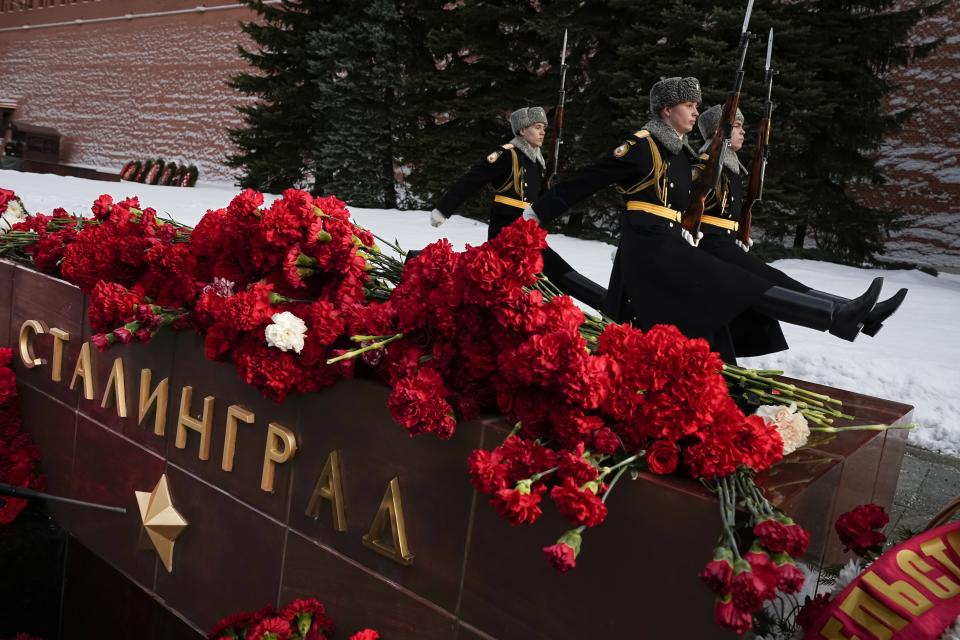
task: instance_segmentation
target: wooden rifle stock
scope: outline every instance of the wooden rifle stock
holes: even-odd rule
[[[711,191],[715,190],[719,182],[722,169],[722,159],[729,140],[731,128],[736,119],[740,93],[736,92],[728,95],[725,101],[719,122],[714,134],[707,152],[708,156],[705,167],[692,186],[690,203],[681,218],[680,226],[696,238],[699,231],[702,217],[704,212],[706,199]]]
[[[758,139],[754,155],[752,160],[747,192],[741,214],[737,235],[737,239],[742,243],[749,246],[752,220],[752,211],[755,203],[761,200],[764,180],[770,133],[771,121],[768,116],[761,120],[758,132]]]

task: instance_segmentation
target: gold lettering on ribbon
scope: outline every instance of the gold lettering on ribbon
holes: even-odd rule
[[[830,617],[820,631],[820,636],[828,640],[859,640],[858,636],[847,636],[843,631],[843,623],[835,617]]]
[[[83,397],[88,400],[93,400],[95,396],[94,389],[93,373],[91,364],[90,343],[86,342],[81,346],[69,388],[74,390],[78,376],[83,379]]]
[[[268,426],[264,455],[261,483],[261,489],[266,492],[273,492],[276,465],[286,462],[293,457],[297,449],[296,438],[291,430],[277,423],[270,422]]]
[[[960,557],[960,531],[954,530],[947,533],[946,538],[948,543],[956,554]]]
[[[347,532],[347,523],[345,515],[345,503],[343,495],[341,466],[339,451],[334,450],[329,455],[316,483],[306,510],[306,515],[315,519],[319,517],[322,501],[329,500],[332,505],[332,514],[335,529],[340,532]]]
[[[368,533],[363,536],[362,541],[365,546],[405,566],[413,565],[414,555],[410,552],[406,538],[405,525],[398,477],[394,477],[390,482],[377,513],[372,523]],[[388,532],[391,539],[388,543],[384,538]]]
[[[28,368],[46,364],[46,360],[42,358],[37,358],[33,352],[31,340],[31,333],[36,334],[44,334],[48,332],[48,326],[42,321],[29,319],[24,321],[20,328],[19,337],[19,349],[22,363]]]
[[[114,361],[103,395],[101,403],[101,408],[108,408],[115,403],[118,416],[122,418],[127,417],[127,409],[125,385],[125,372],[122,358],[117,357]],[[110,399],[112,394],[113,400]]]
[[[960,585],[944,575],[934,579],[925,575],[933,571],[933,567],[921,558],[914,550],[904,549],[896,553],[896,561],[899,568],[939,599],[949,599],[960,593]]]
[[[851,591],[840,605],[840,609],[867,631],[880,640],[890,640],[894,629],[898,631],[907,625],[907,621],[892,611],[882,603],[871,596],[858,586]],[[875,575],[870,572],[862,579],[866,580],[871,575]]]
[[[876,590],[891,601],[904,609],[913,616],[919,616],[928,610],[933,606],[931,601],[921,594],[918,589],[905,580],[898,580],[889,585],[874,572],[870,571],[863,576],[863,582]]]
[[[956,578],[960,579],[960,568],[947,556],[945,542],[938,537],[933,539],[925,541],[920,545],[923,553],[927,556],[933,558],[953,574]]]
[[[238,405],[230,405],[227,410],[225,439],[221,466],[224,471],[232,471],[235,451],[238,422],[242,421],[249,424],[254,422],[255,418],[254,413]]]
[[[50,329],[49,333],[53,336],[53,348],[52,357],[51,380],[59,383],[62,379],[62,364],[64,343],[70,340],[70,333],[55,327]]]
[[[158,436],[165,436],[169,390],[169,378],[164,378],[151,393],[150,388],[152,380],[152,373],[150,369],[145,368],[141,370],[140,379],[138,413],[138,425],[142,424],[150,411],[154,409],[154,434]]]
[[[212,395],[204,397],[202,415],[200,419],[195,418],[190,415],[190,408],[192,400],[192,386],[186,386],[182,387],[177,430],[175,440],[175,446],[183,450],[186,446],[188,429],[198,432],[201,437],[198,454],[199,460],[209,460],[213,416],[215,399]]]

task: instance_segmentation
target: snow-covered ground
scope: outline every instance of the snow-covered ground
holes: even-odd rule
[[[824,262],[784,259],[773,264],[793,277],[817,289],[847,296],[859,295],[877,274],[885,277],[884,298],[905,286],[911,290],[899,312],[889,320],[876,338],[861,335],[855,343],[844,342],[830,335],[786,324],[783,329],[792,348],[785,352],[743,361],[748,366],[785,370],[791,376],[915,405],[915,422],[919,427],[910,434],[911,442],[924,448],[960,456],[960,276],[944,274],[937,278],[918,271],[888,271],[853,268]],[[191,189],[150,186],[133,183],[120,184],[0,170],[0,186],[20,194],[28,211],[49,213],[57,205],[75,213],[88,212],[91,203],[103,192],[118,198],[137,195],[143,204],[172,215],[181,222],[194,225],[208,209],[224,207],[239,189],[223,185],[207,185]],[[482,243],[486,237],[486,225],[457,215],[436,230],[428,224],[428,212],[363,209],[351,209],[356,221],[386,240],[396,239],[404,249],[420,248],[443,236],[457,246]],[[611,268],[611,245],[552,234],[548,239],[552,247],[586,276],[606,286]]]

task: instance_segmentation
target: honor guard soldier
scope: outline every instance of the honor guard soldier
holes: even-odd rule
[[[736,265],[781,287],[834,302],[845,302],[846,299],[813,289],[748,253],[750,247],[737,239],[742,209],[746,199],[744,180],[749,173],[737,156],[745,141],[744,116],[738,108],[731,134],[730,144],[722,160],[721,178],[717,187],[707,198],[701,222],[702,237],[697,246],[720,260]],[[729,326],[737,356],[745,357],[761,355],[787,349],[787,344],[777,321],[752,309],[734,319]],[[906,295],[907,289],[902,289],[890,299],[877,303],[864,320],[861,331],[872,336],[878,332],[884,320],[895,312]],[[706,142],[701,149],[701,154],[693,169],[694,180],[708,157],[705,153],[719,123],[722,109],[721,105],[715,105],[700,114],[697,124],[700,133]]]
[[[437,228],[467,199],[487,184],[493,185],[495,192],[489,216],[488,239],[495,237],[502,229],[521,217],[522,213],[541,193],[546,169],[546,163],[541,151],[548,123],[545,111],[540,106],[514,110],[509,119],[515,138],[493,151],[461,177],[437,203],[431,214],[431,224]],[[561,291],[595,308],[600,308],[606,293],[603,288],[580,274],[549,247],[543,251],[544,273]]]
[[[865,294],[853,301],[834,302],[795,292],[697,249],[693,238],[680,227],[681,213],[688,207],[692,186],[692,166],[697,157],[686,139],[695,124],[702,93],[696,77],[675,77],[659,81],[650,89],[650,121],[601,158],[547,191],[523,216],[549,221],[564,213],[568,208],[612,184],[624,197],[620,228],[620,239],[603,312],[618,322],[630,321],[644,330],[658,323],[675,324],[687,337],[704,337],[728,362],[736,359],[727,324],[750,308],[782,320],[829,332],[852,340],[877,299],[883,280],[878,278]]]

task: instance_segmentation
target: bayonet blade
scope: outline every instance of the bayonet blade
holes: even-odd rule
[[[751,17],[754,0],[749,0],[742,28],[742,33],[746,33],[748,30],[749,22]]]
[[[765,70],[768,71],[771,69],[772,52],[773,40],[773,29],[771,28],[768,35],[767,52],[766,57]]]
[[[565,65],[566,52],[567,48],[568,36],[568,31],[569,30],[565,29],[564,38],[561,56],[561,65]]]

